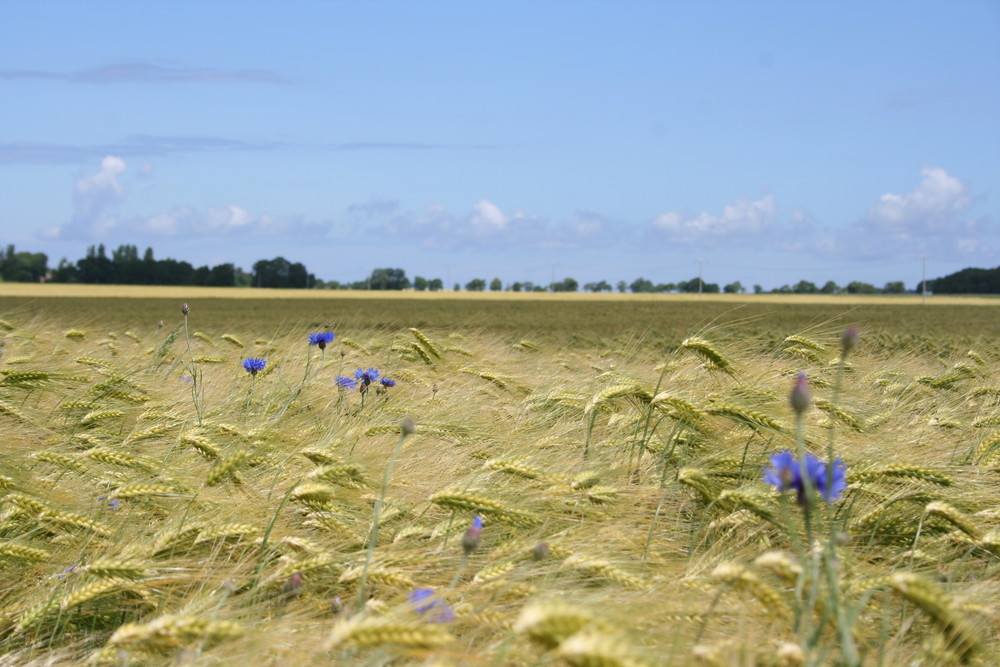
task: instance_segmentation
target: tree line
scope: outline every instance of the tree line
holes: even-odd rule
[[[231,263],[197,267],[185,261],[170,259],[155,259],[152,248],[147,248],[140,258],[137,246],[124,244],[108,254],[104,244],[88,247],[85,257],[73,262],[62,259],[55,268],[49,268],[47,254],[17,251],[13,244],[0,249],[0,279],[9,282],[45,282],[109,284],[219,286],[271,288],[440,291],[446,287],[441,279],[416,276],[411,281],[402,268],[376,268],[366,279],[352,282],[326,281],[316,278],[303,264],[280,257],[256,261],[249,273]],[[723,285],[705,282],[699,277],[679,282],[659,283],[640,277],[629,283],[623,279],[613,285],[604,280],[582,284],[570,276],[547,285],[528,281],[516,281],[505,284],[498,276],[490,280],[475,278],[463,284],[454,282],[453,291],[574,292],[581,290],[594,293],[617,291],[621,293],[717,293],[842,294],[902,294],[908,291],[903,281],[891,281],[880,287],[856,280],[843,285],[830,280],[821,285],[805,280],[767,290],[755,284],[748,290],[739,280]],[[992,269],[968,268],[927,282],[926,291],[940,294],[1000,294],[1000,267]],[[920,294],[925,288],[922,281],[912,291]]]

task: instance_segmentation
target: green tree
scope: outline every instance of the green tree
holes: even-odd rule
[[[829,279],[823,286],[820,290],[821,293],[828,294],[838,294],[841,290],[840,286],[835,282]]]
[[[428,283],[427,279],[421,276],[415,276],[413,280],[413,286],[415,290],[420,291],[424,291],[428,289]]]
[[[552,291],[557,292],[574,292],[578,290],[579,285],[577,281],[569,276],[560,281],[552,284],[551,287]]]
[[[940,278],[928,281],[928,290],[941,294],[1000,294],[1000,266],[992,269],[972,268],[967,268]]]
[[[369,278],[369,289],[374,290],[401,290],[409,288],[411,284],[403,269],[399,268],[379,268],[373,270]]]
[[[502,291],[503,287],[502,281],[497,277],[496,277],[490,282],[489,287],[490,291]]]
[[[629,289],[634,293],[649,293],[653,291],[654,285],[650,280],[640,277],[635,280],[629,285]]]
[[[723,289],[725,293],[732,294],[736,294],[745,292],[745,289],[739,280],[734,282],[727,284]]]
[[[902,281],[892,281],[886,283],[882,290],[885,294],[902,294],[906,292],[905,283]]]
[[[817,286],[813,283],[805,280],[800,280],[793,288],[793,292],[800,294],[815,294],[818,290]]]
[[[584,284],[584,290],[595,293],[600,292],[609,292],[612,290],[612,286],[607,282],[603,280],[597,282],[592,282]]]
[[[439,278],[435,278],[428,281],[428,289],[431,291],[439,291],[443,290],[443,280]]]
[[[480,278],[476,278],[471,280],[466,284],[465,289],[468,291],[484,291],[486,287],[486,281]]]
[[[47,257],[44,253],[17,252],[12,244],[7,246],[6,250],[0,250],[0,278],[9,282],[39,282],[48,274]]]
[[[848,293],[853,294],[875,294],[879,290],[873,285],[858,281],[852,281],[845,288]]]

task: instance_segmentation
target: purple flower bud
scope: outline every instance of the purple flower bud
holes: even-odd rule
[[[791,406],[797,415],[801,416],[808,410],[811,400],[807,379],[804,373],[799,373],[796,378],[796,382],[794,387],[790,394],[789,400]]]
[[[842,359],[846,359],[850,352],[854,350],[859,343],[860,335],[858,329],[854,327],[849,327],[843,334],[841,338]]]
[[[476,515],[472,524],[463,536],[461,543],[465,554],[469,555],[478,549],[481,539],[481,535],[483,523],[480,515]]]
[[[182,314],[186,316],[189,312],[190,308],[188,303],[184,302],[181,307],[181,310]]]
[[[302,584],[302,576],[300,572],[296,572],[288,578],[282,589],[282,597],[287,601],[294,599],[301,594]]]

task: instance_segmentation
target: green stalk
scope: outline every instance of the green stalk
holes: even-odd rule
[[[380,516],[393,468],[407,436],[412,432],[412,426],[404,422],[401,431],[401,436],[394,449],[385,469],[380,494],[375,504],[372,527],[369,538],[365,563],[360,580],[357,602],[355,607],[357,613],[363,611],[367,586],[368,570],[373,559],[378,537]]]

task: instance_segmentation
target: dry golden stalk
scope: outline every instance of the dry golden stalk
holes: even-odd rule
[[[791,618],[793,615],[790,607],[772,587],[762,581],[753,573],[741,566],[730,563],[723,563],[716,567],[711,576],[736,588],[750,592],[767,610],[784,619]]]
[[[410,328],[409,330],[419,343],[421,347],[425,349],[427,353],[436,358],[441,359],[442,357],[440,352],[427,336],[415,328]]]
[[[5,541],[0,543],[0,559],[4,559],[21,562],[39,562],[47,560],[50,556],[49,552],[41,549],[26,546],[12,542]]]
[[[131,433],[125,438],[125,443],[131,443],[153,438],[173,429],[178,425],[175,423],[164,423],[155,425],[149,428]]]
[[[621,638],[612,634],[591,630],[585,630],[571,636],[559,644],[555,653],[573,667],[643,667],[654,664],[637,656],[635,650]]]
[[[229,621],[209,620],[192,616],[166,615],[145,623],[132,623],[126,624],[117,629],[108,640],[108,646],[157,653],[171,652],[188,644],[196,642],[203,642],[211,645],[243,636],[246,632],[242,627]]]
[[[234,476],[239,466],[249,455],[248,450],[239,450],[220,460],[214,465],[206,478],[205,483],[206,486],[213,486],[221,482],[227,477]]]
[[[607,625],[593,613],[582,606],[563,603],[542,601],[530,603],[524,607],[514,626],[515,632],[526,635],[547,648],[554,648],[584,628],[592,624],[598,628],[607,629]]]
[[[336,623],[327,645],[328,648],[345,647],[359,648],[386,645],[392,645],[409,648],[437,648],[454,640],[443,625],[417,621],[402,621],[373,617],[356,617]]]
[[[533,526],[541,524],[541,519],[530,513],[506,505],[502,502],[479,494],[475,492],[457,489],[447,489],[430,496],[430,502],[449,509],[461,509],[475,511],[512,525]]]
[[[960,512],[955,508],[947,503],[939,501],[935,501],[928,504],[924,510],[931,515],[941,517],[975,540],[979,539],[982,535],[982,530],[966,515]]]
[[[180,443],[189,445],[208,459],[213,460],[221,458],[221,450],[219,446],[208,438],[202,435],[190,431],[181,435],[180,439]]]
[[[256,526],[249,524],[233,522],[214,524],[203,527],[195,540],[195,544],[218,539],[228,539],[233,538],[238,539],[255,534],[260,530]]]
[[[145,566],[130,560],[107,558],[93,560],[82,568],[80,572],[86,572],[105,579],[125,579],[132,580],[144,578],[149,576],[149,569]]]
[[[754,428],[767,428],[782,433],[788,431],[788,426],[764,413],[737,405],[720,401],[714,403],[705,410],[706,414],[726,417]]]
[[[623,570],[617,566],[605,560],[589,558],[579,554],[575,554],[563,560],[563,567],[584,572],[604,578],[620,585],[625,588],[633,590],[644,590],[649,587],[642,579]]]
[[[238,348],[245,348],[245,344],[241,340],[235,336],[231,334],[226,333],[221,335],[220,338],[225,341],[233,345]]]
[[[78,514],[51,510],[46,510],[38,515],[38,520],[43,522],[56,524],[62,526],[81,528],[99,535],[108,536],[112,534],[111,530],[102,524],[92,521]]]
[[[120,487],[113,492],[112,497],[121,498],[130,498],[146,496],[174,496],[181,495],[182,491],[175,485],[167,484],[134,484],[132,485],[124,485]]]
[[[122,453],[113,452],[103,449],[93,449],[85,453],[89,458],[100,462],[129,468],[146,472],[152,472],[155,470],[153,466],[130,455]]]
[[[691,352],[702,359],[707,369],[720,371],[734,376],[734,365],[732,361],[712,344],[708,341],[699,337],[689,337],[681,343],[681,348]]]
[[[292,491],[291,498],[296,501],[305,501],[313,503],[321,503],[333,500],[336,497],[337,489],[327,484],[319,482],[302,482]]]
[[[86,467],[81,464],[77,458],[52,452],[43,451],[35,454],[34,457],[37,460],[49,463],[66,469],[75,472],[86,472]]]
[[[896,572],[890,578],[889,583],[893,590],[925,612],[946,637],[950,649],[956,651],[964,663],[981,648],[977,630],[960,611],[953,598],[928,579],[909,572]]]
[[[881,467],[854,473],[848,473],[848,483],[852,484],[876,480],[884,477],[895,478],[906,478],[924,481],[943,486],[950,486],[955,483],[951,478],[936,470],[924,467],[903,465],[899,464]]]
[[[108,578],[85,583],[63,597],[60,604],[60,610],[65,611],[102,596],[117,592],[130,590],[131,582],[120,578]]]

